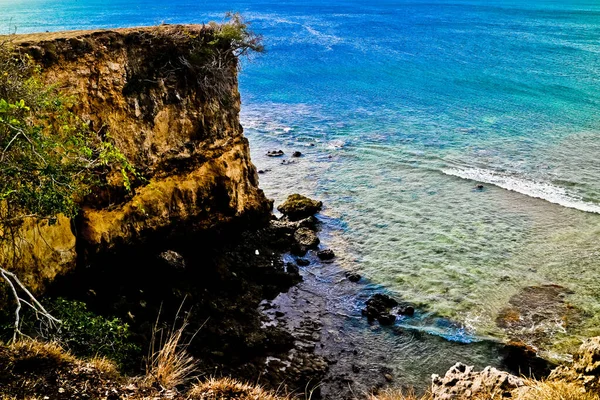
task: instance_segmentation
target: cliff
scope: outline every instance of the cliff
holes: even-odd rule
[[[239,122],[240,96],[237,87],[237,58],[230,57],[215,71],[212,65],[218,56],[231,50],[214,41],[214,26],[164,26],[159,27],[21,35],[10,37],[20,51],[30,55],[41,66],[43,80],[74,99],[73,110],[90,129],[110,138],[131,163],[139,175],[131,192],[123,190],[123,179],[119,171],[110,176],[108,186],[99,188],[80,202],[83,210],[76,222],[62,217],[54,224],[42,221],[27,221],[19,247],[21,253],[17,271],[30,287],[38,291],[48,281],[73,269],[76,264],[96,254],[115,251],[125,245],[140,243],[152,237],[167,237],[176,231],[180,233],[206,231],[237,223],[244,224],[268,217],[271,206],[258,186],[257,173],[250,160],[248,144]]]

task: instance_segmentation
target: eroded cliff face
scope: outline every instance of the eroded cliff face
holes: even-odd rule
[[[237,88],[237,60],[233,59],[221,69],[220,82],[209,82],[209,77],[203,76],[203,63],[210,59],[206,44],[211,28],[200,26],[160,26],[147,28],[23,35],[15,37],[20,50],[32,56],[42,67],[43,79],[74,99],[73,111],[94,131],[111,138],[115,145],[128,159],[141,176],[130,193],[123,190],[123,181],[118,172],[111,176],[107,187],[99,188],[82,201],[82,216],[75,222],[62,217],[54,224],[30,222],[20,246],[21,260],[17,269],[32,288],[39,289],[47,281],[74,268],[77,258],[118,249],[122,245],[136,244],[153,235],[169,235],[176,230],[203,231],[234,223],[246,224],[269,217],[270,205],[259,187],[256,171],[250,160],[248,144],[239,122],[240,98]]]

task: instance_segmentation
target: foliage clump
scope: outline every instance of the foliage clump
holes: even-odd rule
[[[78,301],[57,298],[47,308],[54,316],[62,321],[59,327],[54,331],[45,333],[46,339],[59,343],[79,357],[105,357],[130,370],[134,369],[140,365],[133,365],[133,360],[139,358],[141,351],[140,346],[136,344],[132,333],[128,324],[115,317],[111,318],[97,315],[88,310],[85,303]]]
[[[5,233],[11,224],[27,216],[35,216],[39,218],[50,218],[60,213],[71,216],[77,212],[77,200],[88,193],[93,184],[97,184],[111,167],[121,168],[125,173],[132,169],[123,156],[114,147],[107,138],[90,131],[87,126],[70,111],[74,103],[74,99],[64,96],[54,87],[42,83],[40,69],[28,55],[19,53],[8,42],[0,43],[0,202],[0,231]]]
[[[226,102],[229,98],[231,89],[235,87],[239,65],[238,60],[242,57],[250,57],[254,54],[265,52],[262,37],[250,29],[249,25],[239,13],[227,13],[228,21],[221,23],[211,22],[206,25],[200,35],[188,32],[187,34],[192,43],[189,53],[184,56],[180,57],[180,61],[196,78],[201,90],[209,97],[215,97]]]
[[[16,311],[14,324],[15,338],[20,331],[21,320],[20,315],[23,306],[31,307],[51,324],[57,322],[32,295],[11,270],[19,264],[19,246],[23,222],[28,218],[36,220],[48,220],[50,224],[54,223],[58,214],[73,216],[77,213],[79,200],[104,181],[107,174],[114,170],[122,170],[125,187],[129,186],[128,174],[135,172],[124,156],[113,146],[109,137],[94,133],[71,111],[75,100],[60,93],[57,89],[42,82],[40,67],[34,63],[29,55],[20,53],[10,42],[0,42],[0,243],[4,256],[0,263],[0,276],[11,292]]]

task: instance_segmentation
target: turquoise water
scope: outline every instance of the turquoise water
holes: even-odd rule
[[[373,285],[381,285],[429,313],[450,318],[473,337],[492,337],[503,340],[515,335],[497,327],[496,319],[512,297],[530,285],[557,284],[572,291],[564,300],[580,315],[575,324],[566,325],[561,319],[540,321],[536,328],[553,340],[540,344],[549,355],[560,358],[580,337],[600,333],[600,249],[600,41],[600,4],[595,1],[338,1],[325,4],[320,1],[230,1],[225,4],[205,1],[128,1],[110,0],[0,1],[0,29],[17,32],[145,25],[160,23],[191,23],[219,20],[227,10],[240,11],[264,37],[267,53],[244,64],[239,83],[243,101],[242,123],[251,142],[254,163],[267,173],[261,175],[261,185],[269,196],[279,201],[292,192],[302,192],[324,200],[331,227],[327,243],[338,250],[343,267],[361,272]],[[267,150],[282,148],[287,154],[299,149],[305,155],[288,166],[265,156]],[[478,182],[486,185],[482,191],[473,188]]]

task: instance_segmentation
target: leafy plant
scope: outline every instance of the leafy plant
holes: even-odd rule
[[[133,360],[139,358],[142,349],[136,344],[128,324],[117,318],[109,318],[97,315],[88,310],[86,303],[59,298],[52,301],[48,308],[51,313],[62,321],[60,325],[56,330],[46,333],[47,338],[62,344],[74,354],[83,357],[105,357],[128,369],[135,368]]]
[[[111,142],[110,137],[92,132],[71,110],[75,100],[61,94],[55,87],[46,85],[41,81],[41,70],[28,55],[22,54],[8,42],[0,42],[0,246],[7,255],[0,262],[0,276],[9,287],[16,308],[14,325],[15,339],[20,330],[22,306],[29,306],[51,323],[57,322],[33,297],[15,274],[8,271],[19,263],[18,250],[22,224],[26,218],[45,219],[53,224],[58,214],[73,216],[78,212],[78,201],[90,193],[91,188],[101,185],[111,171],[121,171],[124,185],[128,190],[131,186],[129,176],[136,174],[133,168]]]

